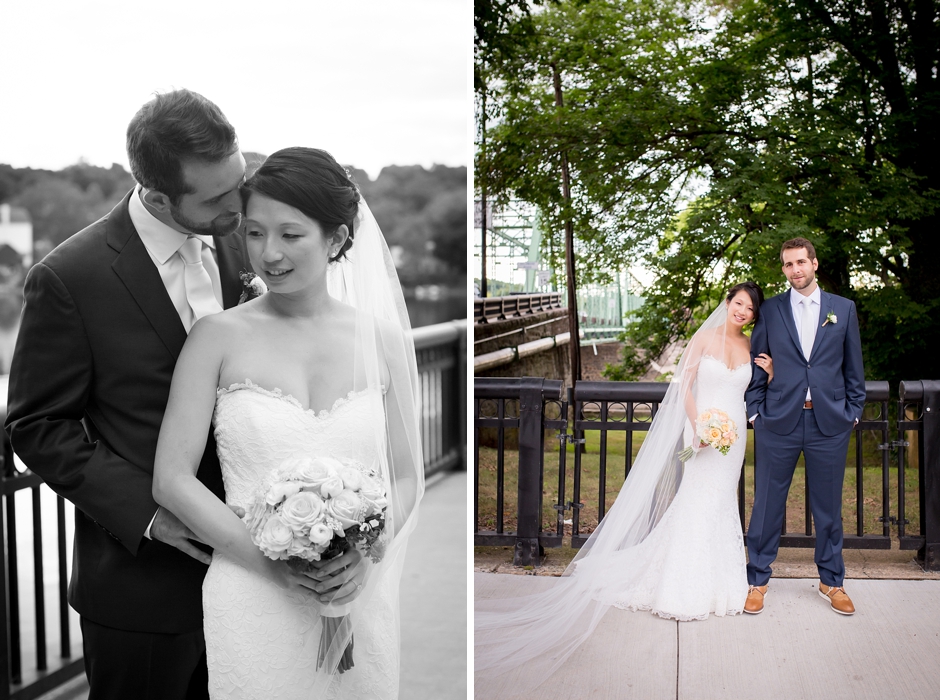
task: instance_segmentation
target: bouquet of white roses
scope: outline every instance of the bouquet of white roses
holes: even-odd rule
[[[376,563],[384,556],[385,542],[381,537],[386,523],[387,500],[380,474],[355,462],[344,462],[328,457],[286,459],[270,478],[247,512],[246,523],[253,541],[268,558],[285,561],[296,571],[308,571],[313,569],[311,562],[331,559],[355,547]],[[324,617],[318,663],[319,667],[343,618]],[[351,639],[339,665],[340,673],[353,667]]]
[[[731,447],[738,439],[737,427],[735,422],[730,418],[726,412],[714,408],[710,408],[703,412],[695,422],[695,435],[702,447],[709,446],[715,448],[723,455],[727,455]],[[694,453],[693,446],[688,446],[677,454],[680,461],[686,462]]]

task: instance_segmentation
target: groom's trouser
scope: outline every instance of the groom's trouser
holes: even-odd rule
[[[771,565],[777,556],[789,488],[800,451],[804,456],[808,493],[816,534],[815,561],[822,583],[831,586],[841,586],[844,578],[842,511],[842,491],[847,451],[851,430],[836,436],[825,436],[820,432],[812,409],[803,409],[797,427],[788,435],[777,434],[764,427],[760,415],[755,422],[755,493],[753,510],[747,534],[748,563],[747,568],[748,583],[752,585],[767,585],[772,572]]]
[[[201,628],[195,631],[177,634],[160,634],[126,631],[103,626],[81,617],[85,668],[90,687],[88,700],[208,700],[208,679],[204,636]]]

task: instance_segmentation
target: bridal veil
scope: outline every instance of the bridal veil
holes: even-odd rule
[[[328,286],[331,296],[355,307],[356,333],[353,390],[379,389],[384,392],[384,412],[380,402],[369,402],[368,406],[376,406],[373,424],[385,428],[374,432],[380,470],[384,477],[388,503],[385,539],[388,544],[384,557],[378,564],[366,562],[367,571],[362,590],[354,602],[341,606],[327,606],[322,613],[328,616],[345,616],[327,654],[310,697],[325,697],[341,656],[352,636],[355,656],[355,630],[363,618],[363,612],[381,580],[392,581],[395,602],[408,539],[415,526],[418,504],[424,492],[424,475],[418,417],[418,375],[409,319],[398,277],[388,248],[376,221],[364,199],[360,199],[353,227],[354,243],[343,258],[328,267]],[[355,667],[345,673],[356,674]]]
[[[630,550],[648,537],[669,507],[677,491],[684,467],[677,457],[678,452],[692,443],[694,421],[696,417],[697,374],[700,361],[707,355],[725,362],[725,329],[727,306],[723,301],[696,332],[684,351],[633,465],[613,505],[561,577],[546,592],[522,597],[476,601],[474,623],[475,671],[497,676],[522,666],[526,672],[517,674],[514,687],[520,693],[531,690],[544,681],[587,639],[610,607],[597,601],[616,599],[616,591],[622,590],[630,584],[605,570],[604,563],[614,556],[630,556]]]

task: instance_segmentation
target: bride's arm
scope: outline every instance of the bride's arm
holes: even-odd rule
[[[693,337],[687,348],[683,371],[680,379],[684,400],[684,408],[692,426],[693,434],[695,433],[695,427],[698,414],[695,397],[693,393],[693,387],[697,378],[697,370],[703,354],[703,350],[700,343]]]
[[[197,538],[247,568],[273,578],[283,586],[290,574],[288,567],[267,559],[252,541],[246,527],[237,515],[195,477],[210,428],[224,352],[232,333],[227,320],[209,315],[195,324],[184,346],[174,372],[169,399],[158,440],[153,477],[153,494],[156,502],[175,515],[190,528]]]

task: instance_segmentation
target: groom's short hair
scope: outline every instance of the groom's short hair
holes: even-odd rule
[[[218,107],[200,94],[184,89],[158,94],[136,113],[127,129],[126,146],[132,174],[138,183],[149,189],[158,191],[168,196],[175,206],[181,197],[193,191],[183,178],[182,163],[185,159],[217,163],[232,155],[238,148],[235,130]]]
[[[782,245],[780,253],[780,260],[783,265],[783,252],[790,249],[796,249],[805,248],[807,251],[810,262],[811,261],[816,258],[816,252],[812,243],[808,240],[802,237],[798,237],[785,241]]]

